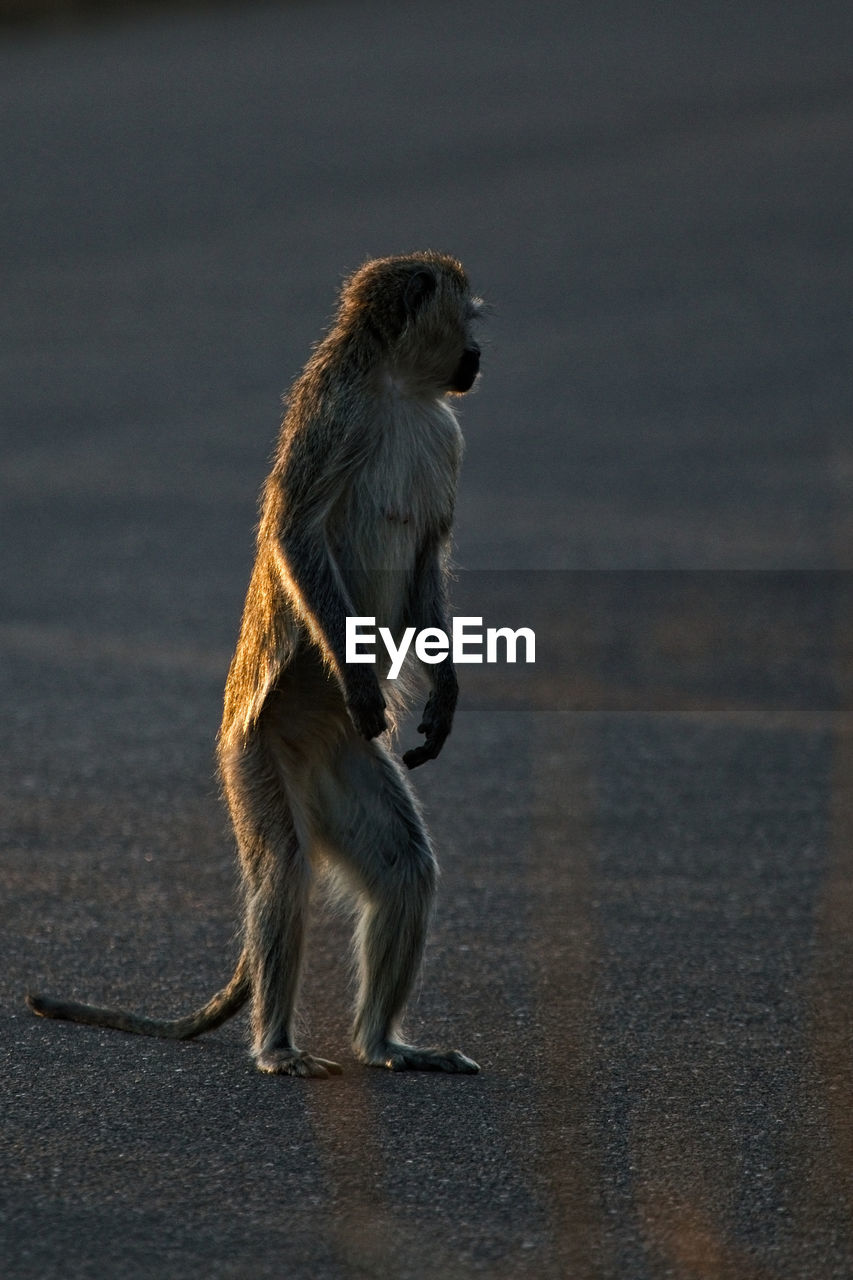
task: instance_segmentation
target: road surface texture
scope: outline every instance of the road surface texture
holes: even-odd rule
[[[832,1280],[853,1276],[853,666],[851,365],[853,85],[849,2],[514,4],[318,2],[136,10],[132,14],[0,30],[2,517],[0,644],[3,959],[0,971],[2,1274],[7,1277],[466,1277],[634,1280]],[[461,406],[468,445],[458,512],[456,609],[494,624],[535,628],[536,666],[464,667],[457,727],[440,760],[416,773],[443,866],[440,898],[408,1030],[476,1056],[480,1077],[397,1076],[359,1067],[348,1048],[347,923],[317,914],[302,1001],[303,1043],[345,1065],[341,1079],[305,1083],[256,1074],[246,1055],[244,1018],[193,1044],[159,1042],[33,1019],[22,1002],[28,987],[172,1014],[221,986],[236,956],[235,864],[212,763],[221,692],[250,566],[256,505],[285,390],[328,319],[341,276],[368,256],[426,247],[456,252],[489,302],[482,387]]]

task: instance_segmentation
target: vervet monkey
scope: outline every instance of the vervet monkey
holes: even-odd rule
[[[244,893],[244,947],[232,981],[200,1010],[170,1022],[33,995],[27,1001],[36,1014],[183,1040],[217,1027],[249,1001],[252,1005],[252,1056],[261,1071],[305,1077],[339,1074],[340,1065],[299,1049],[293,1040],[293,1016],[302,959],[305,919],[312,876],[324,871],[357,901],[359,914],[355,935],[359,980],[354,1028],[354,1049],[365,1064],[473,1074],[479,1066],[457,1050],[415,1047],[402,1040],[398,1025],[421,960],[437,867],[417,802],[387,742],[416,670],[390,682],[373,664],[345,662],[345,618],[371,617],[398,639],[406,627],[448,629],[445,582],[455,491],[464,442],[448,396],[469,392],[477,377],[481,355],[471,328],[483,304],[471,294],[462,264],[447,256],[429,252],[369,261],[345,282],[336,319],[291,390],[271,473],[266,481],[257,550],[237,648],[228,675],[217,757],[239,849]],[[458,684],[449,658],[423,668],[431,687],[419,731],[426,739],[402,756],[409,770],[437,757],[452,727]]]

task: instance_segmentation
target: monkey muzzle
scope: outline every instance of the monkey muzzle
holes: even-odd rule
[[[480,348],[473,344],[464,350],[451,380],[450,388],[453,392],[464,393],[470,390],[478,374],[480,365]]]

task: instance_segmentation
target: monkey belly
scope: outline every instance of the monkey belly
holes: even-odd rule
[[[396,634],[403,624],[406,606],[411,594],[415,575],[420,533],[414,514],[401,501],[377,504],[371,503],[366,513],[348,508],[347,521],[357,521],[363,535],[357,542],[335,529],[330,540],[336,563],[357,617],[374,617],[376,626],[386,626]],[[351,529],[353,524],[345,522],[344,529]]]

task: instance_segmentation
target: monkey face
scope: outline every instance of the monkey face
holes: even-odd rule
[[[478,374],[480,362],[480,350],[476,343],[471,342],[464,350],[452,376],[449,389],[453,392],[462,394],[470,390]]]

